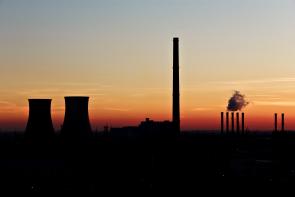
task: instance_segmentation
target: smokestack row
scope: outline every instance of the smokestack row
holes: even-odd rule
[[[65,97],[65,113],[64,122],[61,130],[61,134],[64,138],[71,139],[82,139],[88,136],[91,132],[91,127],[88,114],[88,105],[89,97]],[[53,139],[50,137],[54,136],[54,130],[51,117],[51,99],[29,99],[29,116],[25,132],[26,138],[33,142],[42,142],[48,139]]]
[[[245,120],[244,112],[241,113],[241,128],[240,125],[240,117],[239,112],[236,112],[236,125],[235,124],[235,113],[233,112],[231,112],[231,132],[234,133],[236,131],[238,133],[240,133],[240,130],[243,134],[245,130],[244,118]],[[221,133],[225,133],[224,132],[228,133],[230,132],[229,123],[230,125],[229,115],[230,112],[226,112],[225,125],[225,131],[224,128],[224,112],[221,112]],[[234,127],[236,126],[236,128]]]
[[[284,113],[281,113],[281,130],[279,131],[284,132],[285,130],[285,117]],[[278,120],[278,115],[276,112],[274,115],[274,132],[278,132],[278,122],[277,124]]]

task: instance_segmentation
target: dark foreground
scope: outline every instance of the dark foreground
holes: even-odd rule
[[[218,134],[193,134],[187,133],[175,138],[151,138],[147,139],[141,138],[113,138],[106,136],[95,136],[89,141],[81,143],[65,144],[56,141],[49,145],[42,144],[34,145],[25,143],[22,136],[9,136],[3,135],[0,141],[0,166],[1,182],[0,186],[1,192],[16,192],[74,193],[78,192],[87,193],[122,193],[149,194],[160,190],[172,192],[177,191],[191,191],[196,193],[209,186],[213,188],[219,187],[230,190],[233,186],[248,190],[249,188],[265,186],[269,188],[282,185],[286,186],[295,184],[295,135],[290,133],[277,135],[269,134],[222,135]]]

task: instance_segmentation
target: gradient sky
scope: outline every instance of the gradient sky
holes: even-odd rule
[[[289,0],[160,0],[25,0],[0,0],[0,129],[24,129],[27,120],[28,110],[28,98],[52,98],[52,118],[57,129],[62,124],[64,113],[64,96],[73,95],[90,95],[90,115],[93,128],[101,129],[103,125],[108,124],[113,126],[136,125],[146,117],[157,120],[171,119],[172,93],[172,38],[176,36],[180,39],[181,119],[183,129],[218,129],[219,123],[220,111],[225,111],[227,102],[235,89],[245,95],[250,104],[244,109],[246,118],[246,127],[250,129],[273,129],[273,112],[286,114],[286,129],[295,129],[295,0]]]

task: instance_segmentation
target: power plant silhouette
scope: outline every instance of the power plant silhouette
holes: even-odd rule
[[[179,38],[173,38],[173,58],[172,115],[171,120],[155,121],[147,118],[136,126],[127,126],[119,128],[111,128],[105,127],[105,132],[92,132],[88,110],[89,96],[64,96],[65,104],[64,120],[59,133],[54,130],[51,117],[51,99],[29,99],[29,115],[25,132],[14,136],[0,134],[0,173],[3,181],[0,185],[0,189],[6,189],[10,192],[15,189],[22,189],[32,191],[74,191],[94,191],[100,194],[102,190],[109,192],[115,190],[121,191],[125,190],[132,191],[136,189],[143,191],[154,191],[159,188],[169,190],[177,189],[184,191],[190,188],[198,192],[203,185],[211,187],[215,184],[224,188],[232,188],[232,183],[247,189],[265,183],[273,185],[289,182],[295,184],[295,161],[294,157],[295,147],[295,135],[290,132],[285,132],[285,114],[281,113],[281,125],[278,129],[278,114],[274,113],[274,132],[257,133],[248,131],[245,126],[245,113],[240,111],[248,104],[243,95],[236,91],[229,101],[227,111],[220,113],[220,134],[218,129],[215,133],[205,132],[180,132],[180,90],[179,67]]]
[[[135,136],[139,135],[148,136],[177,136],[180,132],[180,102],[179,79],[179,38],[173,38],[173,90],[172,113],[172,122],[167,120],[163,121],[154,121],[147,118],[136,127],[129,126],[120,128],[111,128],[110,133],[115,136]],[[80,97],[69,96],[65,98],[65,113],[64,122],[61,129],[61,135],[64,140],[74,140],[88,138],[91,134],[91,127],[89,119],[88,108],[89,97],[80,96]],[[30,100],[30,114],[28,124],[26,131],[28,138],[37,139],[46,137],[45,133],[53,132],[53,128],[51,120],[50,107],[50,99],[39,100]]]
[[[179,38],[174,37],[173,40],[173,63],[172,106],[172,121],[167,120],[163,121],[154,121],[147,118],[137,126],[127,126],[119,128],[114,127],[110,128],[110,135],[119,137],[126,136],[177,136],[180,132],[180,90],[179,67]],[[92,132],[91,125],[89,119],[88,107],[89,97],[85,96],[67,96],[65,99],[65,113],[63,125],[62,125],[60,134],[64,140],[85,139],[91,136]],[[51,105],[51,99],[29,99],[29,117],[26,130],[26,138],[34,141],[43,140],[53,135],[54,131],[51,119],[50,107]],[[240,113],[235,111],[240,110],[248,104],[245,100],[243,95],[238,91],[235,91],[233,96],[230,98],[227,109],[230,110],[225,113],[221,111],[220,129],[221,133],[230,133],[245,134],[245,116],[243,111],[241,114],[241,126],[240,123]],[[281,132],[285,130],[284,112],[282,114]],[[278,131],[277,124],[277,115],[275,112],[274,125],[274,132]]]
[[[119,137],[126,136],[177,136],[180,132],[180,90],[179,67],[179,38],[175,37],[173,39],[173,59],[172,110],[172,121],[167,120],[161,121],[155,121],[147,118],[137,126],[127,126],[119,128],[113,127],[106,131],[110,131],[110,135]],[[89,97],[85,96],[67,96],[65,99],[65,112],[64,121],[60,133],[63,139],[85,139],[91,136],[92,132],[91,125],[89,119],[88,107]],[[53,135],[54,131],[51,119],[50,107],[51,103],[51,99],[29,99],[29,117],[25,134],[27,139],[34,139],[34,141],[43,140]],[[221,111],[220,128],[221,133],[227,133],[245,134],[245,115],[243,111],[240,117],[240,113],[235,111],[241,110],[244,107],[250,103],[244,100],[244,96],[238,91],[234,91],[233,95],[229,100],[226,113],[222,112]],[[285,117],[283,112],[281,118],[281,131],[285,131]],[[274,132],[278,132],[277,116],[277,112],[274,115]],[[241,117],[241,126],[240,123],[240,119]]]

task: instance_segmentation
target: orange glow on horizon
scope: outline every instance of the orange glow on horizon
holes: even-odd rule
[[[146,117],[156,121],[171,120],[170,112],[164,113],[132,113],[129,111],[112,111],[104,114],[99,112],[106,112],[103,110],[94,110],[90,107],[89,115],[93,131],[94,130],[101,131],[106,124],[110,127],[135,126],[139,125],[141,121],[145,120]],[[197,111],[185,114],[182,113],[181,120],[181,126],[182,130],[220,130],[220,111],[215,110],[213,111]],[[254,112],[252,108],[245,111],[245,129],[250,131],[263,130],[272,131],[274,128],[274,113],[267,111],[269,110],[258,111]],[[0,114],[0,122],[1,128],[8,128],[8,130],[23,130],[25,129],[28,113],[27,107],[18,114],[10,113]],[[64,110],[60,109],[56,111],[52,108],[52,120],[56,130],[58,130],[63,122]],[[284,111],[285,115],[285,130],[295,130],[295,115],[289,113],[293,109],[287,109]],[[277,111],[278,115],[278,127],[280,130],[281,120],[281,112]]]

